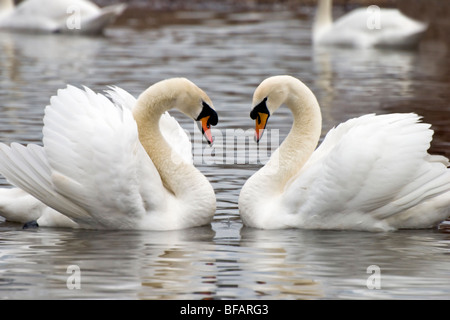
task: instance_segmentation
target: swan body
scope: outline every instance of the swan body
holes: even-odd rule
[[[318,45],[369,48],[410,48],[416,46],[427,28],[427,24],[412,19],[404,15],[397,9],[381,9],[375,6],[356,9],[339,18],[333,24],[332,15],[332,0],[319,0],[319,2],[313,27],[313,44]]]
[[[13,0],[0,0],[0,29],[9,30],[54,33],[68,33],[91,34],[99,34],[121,14],[126,8],[126,4],[120,4],[108,6],[101,8],[89,1],[85,0],[25,0],[15,7]]]
[[[183,78],[175,78],[159,82],[151,86],[136,99],[120,88],[112,87],[108,92],[110,99],[87,88],[83,90],[72,86],[59,90],[56,96],[52,97],[45,111],[43,133],[43,146],[31,144],[26,147],[15,142],[9,146],[0,143],[0,171],[15,188],[0,188],[0,215],[10,221],[25,222],[36,219],[39,226],[69,227],[95,229],[134,229],[157,230],[180,229],[209,224],[214,214],[216,203],[214,191],[207,179],[193,165],[190,140],[177,121],[165,111],[175,107],[193,119],[200,121],[205,136],[212,143],[210,126],[217,124],[217,115],[208,96],[192,82]]]
[[[285,140],[272,155],[269,161],[244,184],[239,197],[240,214],[245,225],[265,229],[292,228],[321,229],[345,229],[371,231],[386,231],[407,228],[427,228],[435,226],[450,215],[450,172],[448,158],[428,154],[433,132],[428,124],[419,123],[420,119],[416,114],[395,114],[377,115],[371,114],[349,120],[332,129],[325,137],[320,146],[316,149],[321,133],[321,115],[319,105],[313,93],[299,80],[289,76],[277,76],[264,80],[255,91],[251,116],[256,120],[256,140],[260,138],[269,117],[283,104],[291,109],[294,120],[292,128]]]

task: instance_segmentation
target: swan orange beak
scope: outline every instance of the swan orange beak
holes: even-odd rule
[[[199,129],[201,128],[202,133],[207,140],[208,144],[211,145],[213,144],[213,137],[211,131],[211,126],[213,126],[217,125],[218,121],[218,116],[215,110],[210,107],[206,102],[202,102],[203,107],[200,113],[196,119]]]
[[[258,104],[254,107],[250,113],[250,115],[251,119],[255,120],[255,141],[258,143],[263,135],[268,119],[270,115],[270,112],[267,106],[267,104],[268,98],[266,97]]]
[[[255,120],[255,139],[257,143],[259,142],[264,132],[265,126],[266,128],[267,121],[269,117],[269,114],[261,112],[258,112],[258,113]]]
[[[202,129],[202,133],[205,137],[206,138],[209,145],[212,145],[213,143],[213,138],[211,132],[211,127],[209,121],[210,116],[207,116],[200,119]]]

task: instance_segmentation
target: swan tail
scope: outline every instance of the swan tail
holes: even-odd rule
[[[25,146],[13,142],[10,147],[4,144],[0,144],[0,173],[13,185],[21,189],[44,204],[72,218],[83,217],[89,216],[87,212],[75,203],[54,190],[54,184],[52,180],[52,175],[50,167],[46,159],[45,151],[42,147],[32,144]],[[33,207],[39,207],[38,203],[27,199],[28,203]],[[13,221],[24,222],[16,218],[9,216],[7,218]]]
[[[112,5],[101,8],[101,12],[97,15],[86,19],[81,22],[81,27],[80,31],[86,34],[100,34],[107,26],[111,24],[116,20],[119,15],[121,15],[126,8],[126,4],[115,4],[117,5]]]
[[[0,188],[0,215],[8,221],[13,222],[24,223],[38,219],[42,216],[44,208],[43,209],[44,204],[26,192],[19,188]]]
[[[418,174],[416,179],[402,190],[396,200],[390,204],[377,210],[376,215],[380,217],[386,217],[389,224],[394,226],[399,229],[412,228],[427,228],[435,226],[450,216],[450,169],[442,162],[430,162],[425,164]],[[389,210],[392,214],[386,214]]]
[[[27,226],[31,222],[37,223],[38,226],[57,227],[66,227],[77,228],[78,224],[71,219],[48,206],[22,189],[18,188],[0,188],[0,215],[7,220],[5,221],[21,223]]]
[[[398,229],[422,229],[435,227],[450,217],[450,192],[449,191],[433,197],[422,202],[413,207],[387,219],[388,223]]]
[[[127,6],[127,4],[123,3],[118,3],[120,4],[115,4],[103,7],[104,8],[101,8],[102,13],[108,13],[116,16],[116,17],[120,15],[126,10]]]

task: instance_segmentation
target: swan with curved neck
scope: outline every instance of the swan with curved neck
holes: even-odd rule
[[[192,183],[197,180],[201,181],[200,186],[204,186],[209,190],[198,194],[206,199],[215,197],[211,187],[204,176],[192,165],[181,160],[164,138],[159,127],[160,118],[168,109],[176,108],[191,118],[201,122],[201,129],[208,143],[212,145],[211,125],[216,125],[218,121],[217,113],[212,108],[212,102],[204,92],[191,82],[183,78],[161,82],[151,87],[142,93],[137,101],[136,106],[132,111],[138,127],[140,141],[154,163],[160,174],[164,185],[177,196],[187,195],[189,200],[193,195]]]
[[[378,47],[389,48],[411,48],[417,46],[423,34],[427,30],[428,24],[411,19],[403,14],[397,9],[385,8],[381,8],[374,6],[356,9],[339,18],[333,22],[332,13],[332,0],[318,0],[318,4],[313,26],[312,40],[315,45],[336,46],[366,48]]]
[[[245,225],[265,229],[292,228],[327,229],[351,229],[373,231],[384,231],[405,228],[426,228],[434,226],[450,215],[450,173],[448,159],[438,156],[432,156],[427,153],[432,134],[429,125],[418,123],[419,117],[414,114],[367,115],[347,121],[329,132],[320,146],[316,149],[321,133],[321,114],[319,104],[310,89],[299,80],[289,76],[276,76],[264,80],[255,91],[251,116],[255,121],[255,139],[259,141],[270,118],[281,105],[285,104],[293,114],[293,124],[289,134],[264,167],[251,176],[242,188],[239,199],[239,211]]]
[[[166,111],[175,108],[191,118],[199,122],[208,143],[212,143],[211,126],[217,125],[218,117],[208,96],[192,82],[184,78],[173,78],[156,83],[141,94],[137,100],[123,90],[114,87],[109,91],[112,101],[87,89],[85,91],[69,86],[52,98],[44,116],[43,147],[32,145],[25,147],[14,143],[10,147],[0,143],[0,172],[14,185],[21,189],[0,189],[0,215],[11,221],[23,222],[36,219],[39,226],[56,226],[101,229],[136,229],[159,230],[179,229],[209,224],[215,212],[216,201],[213,188],[204,175],[193,166],[189,140],[182,128]],[[181,154],[185,148],[189,154]]]

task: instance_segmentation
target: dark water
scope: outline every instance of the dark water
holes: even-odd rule
[[[177,76],[187,77],[204,89],[213,100],[221,120],[217,128],[215,149],[196,150],[196,166],[208,177],[215,189],[219,206],[212,226],[172,232],[96,231],[53,229],[22,230],[20,225],[0,221],[0,299],[36,298],[67,299],[75,298],[152,299],[415,299],[450,299],[450,235],[444,230],[403,231],[391,233],[337,232],[298,230],[261,231],[243,227],[238,215],[237,200],[241,186],[260,165],[248,163],[248,156],[254,146],[252,141],[245,141],[246,153],[238,154],[238,144],[231,145],[236,160],[229,163],[221,157],[227,129],[249,130],[254,125],[249,116],[253,90],[267,75],[288,74],[301,78],[316,94],[322,107],[324,133],[342,121],[367,113],[418,112],[436,130],[431,152],[450,156],[450,68],[447,55],[438,49],[418,52],[392,51],[312,50],[310,43],[311,18],[283,12],[231,14],[207,12],[163,14],[156,16],[150,12],[137,18],[129,17],[123,23],[108,29],[105,37],[93,38],[0,33],[0,136],[2,142],[40,143],[44,107],[54,93],[68,83],[78,86],[85,85],[99,92],[109,85],[117,85],[137,95],[151,84],[162,79]],[[291,122],[288,110],[280,110],[270,123],[271,128],[279,130],[280,141],[288,133]],[[376,265],[380,272],[380,288],[370,289],[367,282],[372,273],[368,267]],[[70,289],[74,274],[70,266],[79,267],[80,288]],[[185,128],[193,132],[191,121],[177,113],[173,113]],[[205,152],[212,156],[205,160]]]

